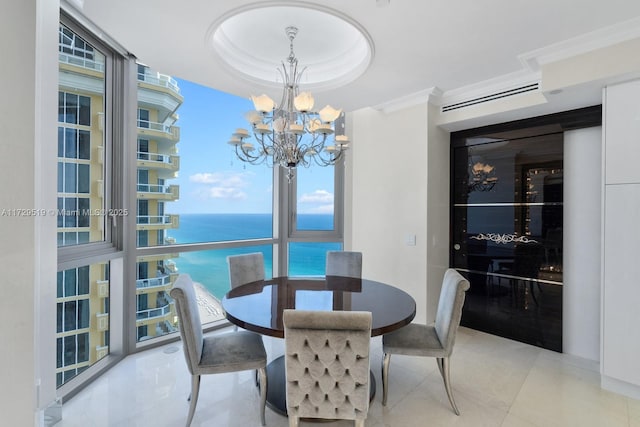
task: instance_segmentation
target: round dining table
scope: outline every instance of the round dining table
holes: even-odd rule
[[[328,276],[317,278],[304,278],[280,277],[249,283],[230,290],[222,299],[222,305],[230,322],[244,329],[268,336],[284,338],[283,313],[284,309],[354,311],[367,311],[372,313],[372,325],[371,336],[377,336],[390,332],[409,324],[415,316],[416,310],[415,300],[406,292],[388,284],[366,279],[337,276]],[[273,410],[286,416],[286,383],[284,357],[280,356],[267,365],[267,405]],[[371,374],[371,399],[375,394],[375,380]]]

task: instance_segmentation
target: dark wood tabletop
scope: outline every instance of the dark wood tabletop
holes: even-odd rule
[[[269,336],[284,338],[284,330],[282,318],[283,309],[367,311],[372,312],[372,336],[388,333],[410,323],[416,315],[416,305],[414,299],[404,291],[393,286],[372,280],[334,276],[328,276],[324,278],[311,279],[280,277],[254,282],[240,286],[228,292],[222,300],[222,305],[229,321],[245,329]]]

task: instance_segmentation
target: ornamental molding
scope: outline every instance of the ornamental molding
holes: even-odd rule
[[[477,235],[469,237],[472,239],[479,240],[485,240],[494,242],[499,244],[518,243],[522,243],[526,244],[531,243],[540,243],[534,239],[530,239],[525,236],[518,236],[515,234],[481,233]]]

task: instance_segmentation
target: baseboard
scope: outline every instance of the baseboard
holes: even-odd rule
[[[640,385],[633,384],[603,375],[601,375],[601,387],[606,390],[621,394],[634,399],[640,399]]]

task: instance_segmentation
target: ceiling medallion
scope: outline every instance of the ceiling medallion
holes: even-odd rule
[[[374,55],[374,46],[372,38],[360,24],[340,11],[316,4],[288,1],[275,1],[254,3],[231,10],[212,23],[206,35],[207,43],[216,57],[233,76],[251,83],[257,90],[269,92],[281,88],[282,82],[277,81],[275,72],[283,56],[282,29],[293,24],[304,31],[296,39],[296,50],[301,61],[309,67],[301,84],[307,90],[318,92],[339,88],[353,81],[365,72],[372,62]]]

